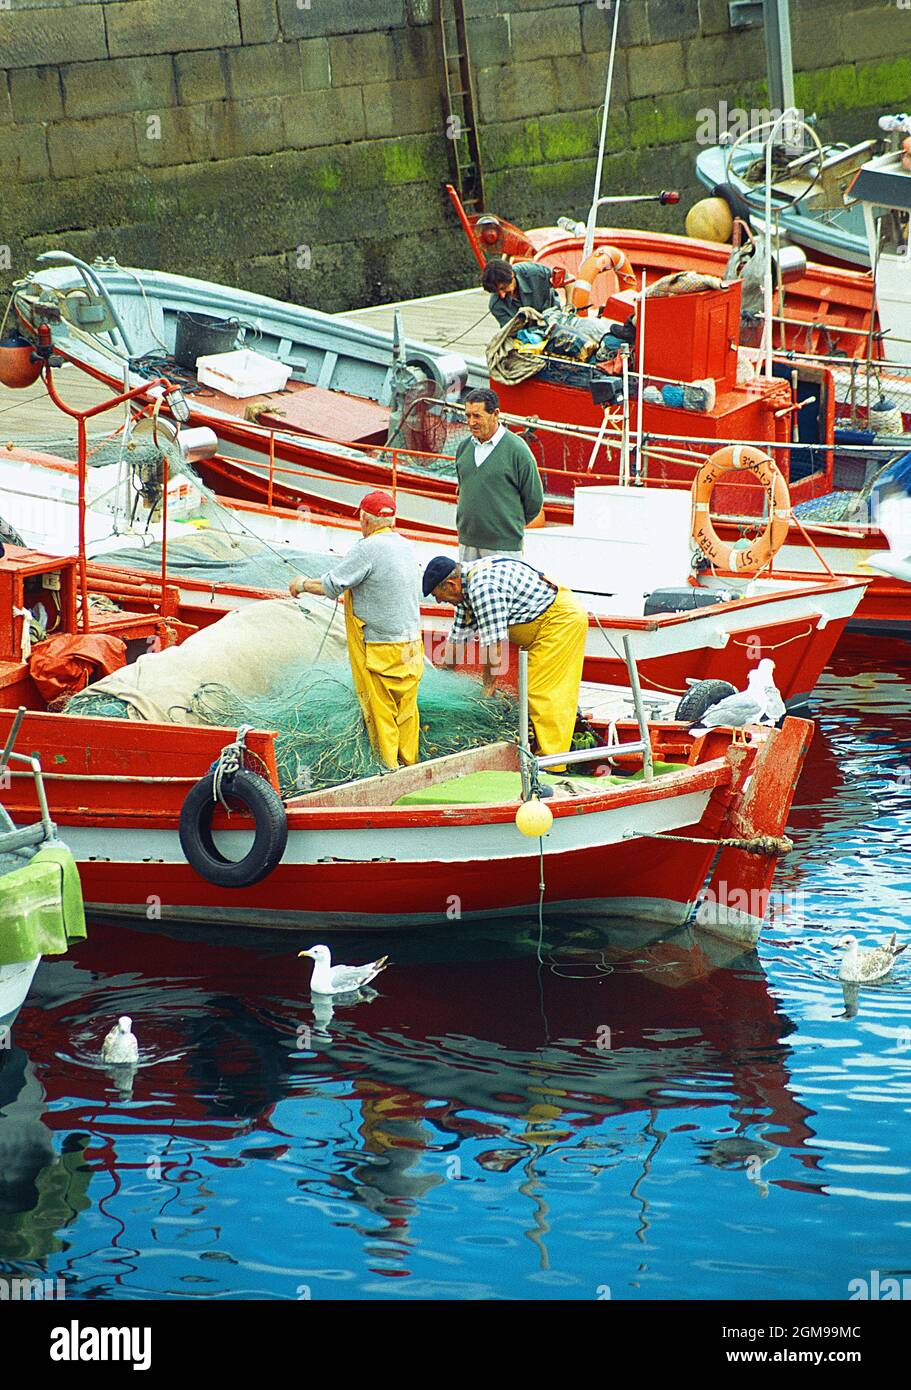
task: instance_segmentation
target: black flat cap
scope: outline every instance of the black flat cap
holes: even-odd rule
[[[447,557],[437,556],[430,560],[424,571],[422,588],[425,597],[429,596],[434,590],[450,576],[457,566],[455,561]]]

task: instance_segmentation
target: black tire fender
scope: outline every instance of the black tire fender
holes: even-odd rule
[[[213,797],[215,774],[211,771],[191,788],[181,809],[179,832],[181,848],[188,863],[202,878],[219,887],[239,889],[254,885],[268,876],[280,862],[287,844],[288,829],[287,816],[281,799],[270,783],[256,773],[241,769],[223,778],[223,794],[242,803],[253,817],[255,828],[254,842],[242,860],[234,861],[226,858],[216,846],[212,831],[213,817],[218,804]]]
[[[729,682],[715,679],[716,680],[701,680],[694,683],[678,703],[675,713],[675,719],[687,722],[692,725],[697,723],[708,709],[730,695],[736,693],[736,687]]]

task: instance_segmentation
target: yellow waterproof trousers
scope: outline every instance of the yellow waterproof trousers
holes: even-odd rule
[[[422,640],[402,643],[366,643],[363,636],[364,624],[354,613],[350,590],[344,596],[347,642],[353,681],[372,748],[382,762],[391,768],[417,763],[419,736],[418,690],[424,667],[424,653]]]
[[[541,755],[569,751],[575,727],[588,626],[587,613],[570,590],[560,587],[552,605],[540,617],[530,622],[510,626],[509,639],[528,652],[529,713]]]

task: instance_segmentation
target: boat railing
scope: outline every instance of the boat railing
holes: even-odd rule
[[[37,756],[13,752],[26,711],[23,705],[17,711],[3,750],[0,754],[0,785],[4,785],[10,775],[9,766],[12,761],[27,764],[31,772],[36,791],[40,814],[40,822],[16,829],[5,810],[2,818],[12,828],[0,829],[0,853],[12,853],[58,839],[56,827],[50,816],[40,761]]]
[[[625,662],[639,734],[638,741],[609,746],[599,745],[552,754],[534,755],[530,749],[530,723],[528,685],[528,652],[520,648],[518,668],[519,732],[519,751],[523,801],[527,800],[538,791],[538,774],[548,769],[604,760],[622,751],[622,755],[641,754],[643,759],[643,779],[650,782],[654,775],[653,755],[649,730],[638,674],[638,670],[630,636],[624,633],[622,640]]]

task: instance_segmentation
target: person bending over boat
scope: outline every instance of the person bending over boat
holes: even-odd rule
[[[551,268],[534,262],[524,262],[514,265],[502,258],[493,258],[486,263],[482,275],[482,287],[490,293],[489,310],[502,328],[508,324],[521,307],[530,307],[542,313],[547,309],[558,307],[560,302],[552,281]]]
[[[455,665],[457,645],[473,639],[479,642],[485,695],[493,693],[498,675],[507,669],[507,639],[528,651],[528,708],[540,755],[569,751],[575,727],[588,625],[588,616],[571,590],[558,585],[524,561],[494,557],[463,565],[443,556],[432,558],[424,571],[423,594],[455,606],[455,618],[447,640],[446,663]]]
[[[344,594],[347,642],[354,686],[374,753],[390,768],[417,763],[419,735],[418,690],[424,667],[420,612],[420,572],[411,543],[395,531],[395,502],[387,492],[373,491],[360,503],[360,524],[363,537],[334,568],[318,579],[296,577],[288,587],[294,597],[304,592],[336,599]]]
[[[525,526],[539,515],[543,506],[544,491],[536,460],[528,445],[500,422],[498,395],[488,387],[470,391],[465,399],[466,420],[471,436],[459,445],[456,454],[458,489],[457,527],[460,560],[474,560],[496,555],[521,558]]]

